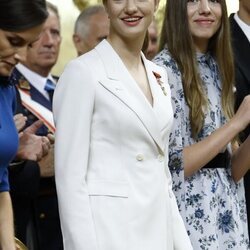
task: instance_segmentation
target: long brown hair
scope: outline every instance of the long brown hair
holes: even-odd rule
[[[187,8],[187,0],[168,0],[167,3],[161,35],[160,50],[167,46],[171,54],[177,63],[182,76],[182,82],[184,91],[185,99],[190,110],[189,116],[192,130],[192,137],[195,139],[202,128],[204,123],[205,113],[208,103],[208,101],[204,93],[201,82],[202,81],[199,75],[195,49],[193,39],[188,25]],[[233,93],[234,77],[234,70],[233,55],[230,40],[230,35],[229,24],[225,0],[220,1],[222,11],[221,26],[213,37],[210,39],[208,49],[216,60],[218,64],[222,86],[222,109],[227,119],[230,119],[234,113],[234,97]]]

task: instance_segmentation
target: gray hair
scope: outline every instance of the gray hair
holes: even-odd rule
[[[105,13],[105,9],[104,6],[100,5],[93,5],[83,10],[78,17],[75,23],[74,32],[74,33],[79,35],[82,37],[84,37],[88,35],[89,27],[89,20],[92,16],[97,14],[100,13]]]
[[[53,12],[57,17],[60,21],[60,19],[59,12],[57,6],[47,1],[46,2],[46,6],[47,10],[49,10]]]

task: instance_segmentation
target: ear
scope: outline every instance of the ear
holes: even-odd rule
[[[73,37],[72,37],[74,44],[78,44],[81,40],[81,39],[78,34],[73,34]]]

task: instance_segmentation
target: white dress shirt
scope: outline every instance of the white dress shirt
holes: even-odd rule
[[[50,74],[46,77],[44,77],[38,74],[33,71],[32,71],[28,68],[22,64],[21,65],[20,63],[16,65],[16,67],[24,76],[31,84],[34,87],[44,96],[49,100],[50,99],[47,91],[44,89],[47,79],[50,79],[55,85],[55,81],[53,78],[51,74]]]

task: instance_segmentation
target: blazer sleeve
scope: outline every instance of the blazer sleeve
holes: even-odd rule
[[[86,180],[86,174],[88,166],[88,161],[92,116],[94,107],[95,87],[95,83],[91,75],[91,70],[78,59],[76,59],[68,64],[61,77],[58,83],[54,94],[53,109],[56,128],[55,153],[55,171],[56,185],[58,197],[60,217],[64,243],[64,250],[97,250],[97,241],[91,211]]]

